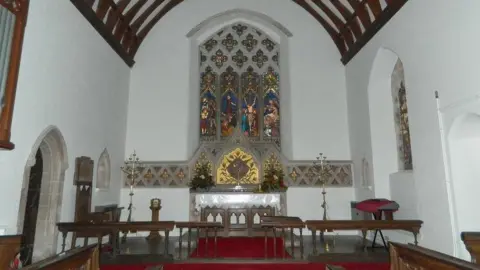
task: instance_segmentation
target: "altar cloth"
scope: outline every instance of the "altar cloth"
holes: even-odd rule
[[[198,212],[201,208],[210,207],[215,207],[242,208],[254,206],[260,206],[267,207],[265,206],[275,207],[277,211],[281,211],[281,204],[280,200],[281,194],[277,193],[267,193],[263,194],[259,193],[205,193],[201,194],[195,194],[195,207]]]

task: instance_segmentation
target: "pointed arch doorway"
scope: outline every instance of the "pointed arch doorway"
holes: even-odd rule
[[[23,233],[21,251],[21,258],[24,265],[37,261],[55,254],[57,250],[58,231],[55,225],[60,219],[65,171],[68,167],[66,145],[60,130],[54,126],[50,126],[42,132],[36,141],[33,147],[25,168],[24,177],[22,187],[20,204],[18,216],[17,231]]]

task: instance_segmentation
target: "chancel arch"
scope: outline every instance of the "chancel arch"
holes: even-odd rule
[[[19,233],[23,233],[22,247],[29,251],[24,254],[23,259],[29,259],[35,261],[48,257],[56,253],[57,249],[58,230],[55,224],[60,221],[64,182],[65,178],[65,172],[68,167],[68,162],[67,149],[63,136],[58,128],[54,126],[48,126],[41,134],[36,141],[25,167],[24,178],[22,186],[20,203],[18,216],[17,229]],[[35,184],[34,190],[31,181],[36,181],[35,173],[41,173],[40,183]],[[36,168],[41,161],[42,168]]]

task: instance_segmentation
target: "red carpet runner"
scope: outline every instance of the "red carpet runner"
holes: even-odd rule
[[[261,237],[230,237],[228,238],[217,238],[217,257],[224,258],[265,258],[265,248],[264,244],[265,239]],[[213,237],[208,239],[208,249],[206,246],[206,239],[201,237],[197,249],[193,251],[190,257],[193,258],[212,258],[214,255],[214,250],[215,246]],[[267,254],[268,258],[274,258],[274,238],[268,238],[267,247]],[[282,258],[283,242],[281,238],[276,238],[276,258]],[[284,256],[289,257],[288,253],[286,251]]]
[[[261,263],[259,264],[219,264],[198,263],[184,264],[179,263],[179,264],[164,264],[164,270],[241,270],[325,270],[325,264],[319,263],[300,264],[274,263],[265,264]],[[344,266],[347,270],[389,270],[390,268],[388,263],[334,263],[334,265]],[[100,270],[145,270],[148,266],[147,265],[131,266],[124,265],[118,266],[110,265],[112,266],[102,266]]]

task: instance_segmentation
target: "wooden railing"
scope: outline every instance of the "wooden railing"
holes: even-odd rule
[[[471,261],[474,263],[480,264],[480,232],[462,232],[461,234],[461,238],[465,245],[471,257]]]
[[[265,233],[265,259],[306,259],[310,255],[317,255],[317,232],[321,232],[337,230],[357,230],[363,232],[363,244],[366,248],[366,231],[371,230],[401,230],[412,232],[416,238],[423,222],[419,220],[394,220],[390,221],[380,220],[361,221],[343,220],[311,220],[304,222],[299,217],[277,216],[261,216],[259,226]],[[64,238],[63,247],[68,232],[86,232],[90,235],[98,235],[99,239],[102,235],[109,234],[117,235],[121,232],[125,233],[142,231],[146,232],[155,231],[164,232],[163,250],[158,254],[169,260],[174,258],[180,260],[189,259],[193,251],[200,252],[199,244],[206,246],[201,248],[205,254],[195,254],[199,257],[211,259],[217,259],[217,233],[224,230],[223,224],[216,222],[186,222],[160,221],[158,222],[114,222],[94,224],[82,223],[58,223],[58,227]],[[305,254],[303,230],[306,228],[312,232],[313,254]],[[178,250],[170,249],[170,244],[175,244],[170,239],[170,232],[176,228],[181,232],[178,241]],[[277,252],[275,248],[273,254],[267,252],[268,246],[273,240],[273,246],[277,247],[277,241],[282,241],[283,247],[283,252]],[[114,236],[112,256],[115,257],[120,254],[120,245]],[[299,236],[294,234],[294,230],[298,231]],[[200,242],[201,237],[206,241]]]
[[[408,244],[390,243],[390,256],[391,270],[425,269],[444,270],[476,270],[480,269],[480,266],[474,264],[466,261],[462,260],[428,249]]]
[[[10,264],[18,253],[19,253],[20,249],[21,241],[21,235],[8,235],[4,236],[0,236],[0,269],[8,269]]]
[[[89,270],[99,270],[99,251],[95,244],[89,246],[71,250],[46,259],[38,262],[26,267],[22,268],[22,270],[36,270],[40,269],[45,270],[72,270],[76,269]]]

